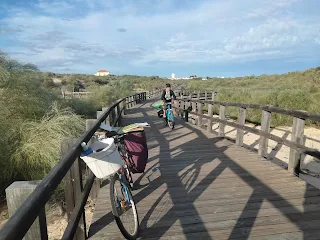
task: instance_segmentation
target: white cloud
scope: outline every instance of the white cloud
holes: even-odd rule
[[[302,0],[281,0],[273,1],[267,0],[264,0],[260,1],[256,1],[256,2],[258,5],[259,6],[255,8],[244,16],[246,17],[244,18],[249,18],[269,17],[273,15],[275,15],[283,13],[282,10],[286,9],[296,2],[300,1]]]
[[[231,52],[240,52],[257,51],[267,49],[274,49],[281,48],[285,49],[294,46],[298,44],[302,44],[308,41],[312,40],[314,33],[314,29],[320,28],[320,24],[315,24],[311,26],[300,23],[290,19],[285,19],[281,20],[277,19],[269,19],[261,25],[253,28],[239,36],[227,41],[225,46],[225,50]]]
[[[70,11],[72,10],[76,10],[75,6],[67,2],[63,1],[53,1],[39,0],[35,7],[41,11],[41,12],[53,14],[59,14],[62,12]]]
[[[149,62],[153,62],[157,60],[172,62],[212,62],[236,60],[240,59],[244,61],[250,61],[260,59],[280,58],[290,55],[294,47],[301,47],[306,46],[313,42],[317,43],[320,38],[320,33],[316,30],[320,28],[320,23],[307,24],[290,19],[268,19],[260,25],[251,28],[247,31],[238,36],[227,38],[218,45],[212,41],[200,39],[189,41],[186,33],[180,33],[170,38],[163,47],[158,47],[152,52],[141,60],[137,60],[137,64],[145,64]],[[193,37],[190,33],[189,38]]]

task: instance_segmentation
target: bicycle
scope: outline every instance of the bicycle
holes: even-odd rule
[[[168,126],[170,129],[174,129],[175,124],[173,111],[171,107],[172,104],[170,103],[167,104],[166,115],[165,122],[165,126]]]
[[[130,188],[131,191],[135,190],[134,189],[132,174],[133,169],[135,168],[135,164],[129,156],[128,153],[127,147],[124,141],[126,135],[134,133],[139,133],[143,131],[144,130],[140,130],[138,131],[132,131],[128,133],[123,133],[119,134],[116,132],[112,131],[107,133],[106,136],[108,137],[112,137],[115,139],[115,143],[117,146],[119,152],[124,162],[124,169],[125,179]]]
[[[113,131],[107,133],[103,136],[95,136],[96,139],[100,140],[103,138],[113,138],[118,151],[123,161],[122,167],[116,172],[108,177],[110,181],[110,198],[112,210],[112,213],[119,229],[122,234],[126,239],[133,240],[137,239],[139,231],[139,221],[137,209],[135,201],[131,192],[132,187],[131,182],[133,184],[131,173],[129,170],[130,166],[128,155],[127,156],[124,140],[125,136],[129,133],[119,134]],[[121,217],[132,209],[133,215],[133,219],[129,217],[124,216],[124,218]],[[134,227],[129,229],[126,223],[124,222],[128,222],[129,224],[134,223]]]

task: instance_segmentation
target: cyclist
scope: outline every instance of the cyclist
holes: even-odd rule
[[[165,120],[166,116],[167,105],[172,103],[172,99],[173,99],[175,104],[176,102],[176,96],[172,89],[171,91],[171,86],[168,82],[166,85],[166,89],[164,89],[162,94],[161,99],[163,103],[163,108],[164,112],[163,117]]]

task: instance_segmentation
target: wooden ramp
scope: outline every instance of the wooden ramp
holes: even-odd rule
[[[133,192],[137,204],[140,223],[140,239],[168,239],[172,240],[189,239],[231,239],[276,240],[291,239],[320,240],[320,191],[284,170],[278,166],[262,158],[257,154],[198,128],[179,119],[174,130],[164,127],[162,120],[158,118],[154,109],[150,107],[152,103],[150,101],[129,110],[124,120],[125,124],[148,121],[152,127],[146,130],[149,152],[149,161],[144,174],[135,174],[137,190]],[[116,239],[124,239],[112,217],[109,196],[109,185],[100,190],[92,223],[89,234],[91,240]]]

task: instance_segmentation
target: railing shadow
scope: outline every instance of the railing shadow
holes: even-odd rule
[[[254,226],[262,226],[266,225],[279,226],[273,234],[281,234],[281,228],[288,222],[297,228],[284,231],[283,239],[292,236],[298,232],[302,233],[303,238],[296,239],[309,239],[319,233],[317,227],[320,217],[320,191],[309,185],[305,186],[305,193],[301,193],[297,190],[291,189],[282,189],[295,199],[300,193],[303,203],[294,205],[292,199],[288,199],[276,190],[266,184],[260,179],[248,171],[225,153],[232,143],[217,137],[208,137],[208,134],[204,134],[203,130],[177,119],[177,123],[195,133],[196,137],[184,143],[175,145],[174,142],[180,138],[176,136],[170,140],[166,138],[177,133],[173,131],[166,131],[165,127],[158,123],[159,119],[146,104],[144,108],[132,109],[132,113],[137,112],[142,113],[141,118],[128,119],[127,123],[143,121],[148,121],[151,125],[151,129],[147,131],[147,136],[160,140],[159,153],[151,157],[145,173],[136,177],[135,185],[137,189],[134,196],[137,203],[141,202],[146,198],[160,189],[164,190],[156,198],[152,206],[143,206],[148,208],[141,221],[141,239],[154,238],[161,238],[172,228],[181,227],[185,239],[209,239],[220,238],[221,231],[215,235],[215,230],[223,230],[224,238],[231,239],[248,239]],[[248,197],[243,198],[244,207],[240,214],[233,210],[234,199],[228,199],[228,195],[222,193],[217,199],[226,199],[224,205],[216,206],[213,201],[212,206],[207,209],[209,215],[215,218],[208,224],[202,220],[202,216],[195,204],[196,200],[206,191],[213,191],[215,180],[227,169],[231,171],[253,191]],[[264,205],[267,200],[270,211],[269,219],[272,214],[279,217],[269,221],[266,217],[260,217],[258,223],[257,221],[260,211],[267,212]],[[215,167],[202,179],[198,180],[201,170],[209,163]],[[213,156],[196,156],[196,152],[200,153],[203,148],[209,148]],[[155,219],[151,216],[158,212],[161,216]],[[173,151],[180,150],[176,156],[171,156]],[[234,193],[233,197],[237,195],[245,196],[241,193]],[[181,136],[186,137],[189,135],[182,132]],[[171,202],[162,204],[167,198]],[[222,209],[228,210],[226,217]],[[226,183],[225,188],[232,187]],[[157,148],[155,143],[152,148]],[[289,172],[287,177],[290,182]],[[150,180],[154,175],[158,176]],[[238,186],[235,182],[233,186]],[[159,212],[159,208],[164,210]]]

